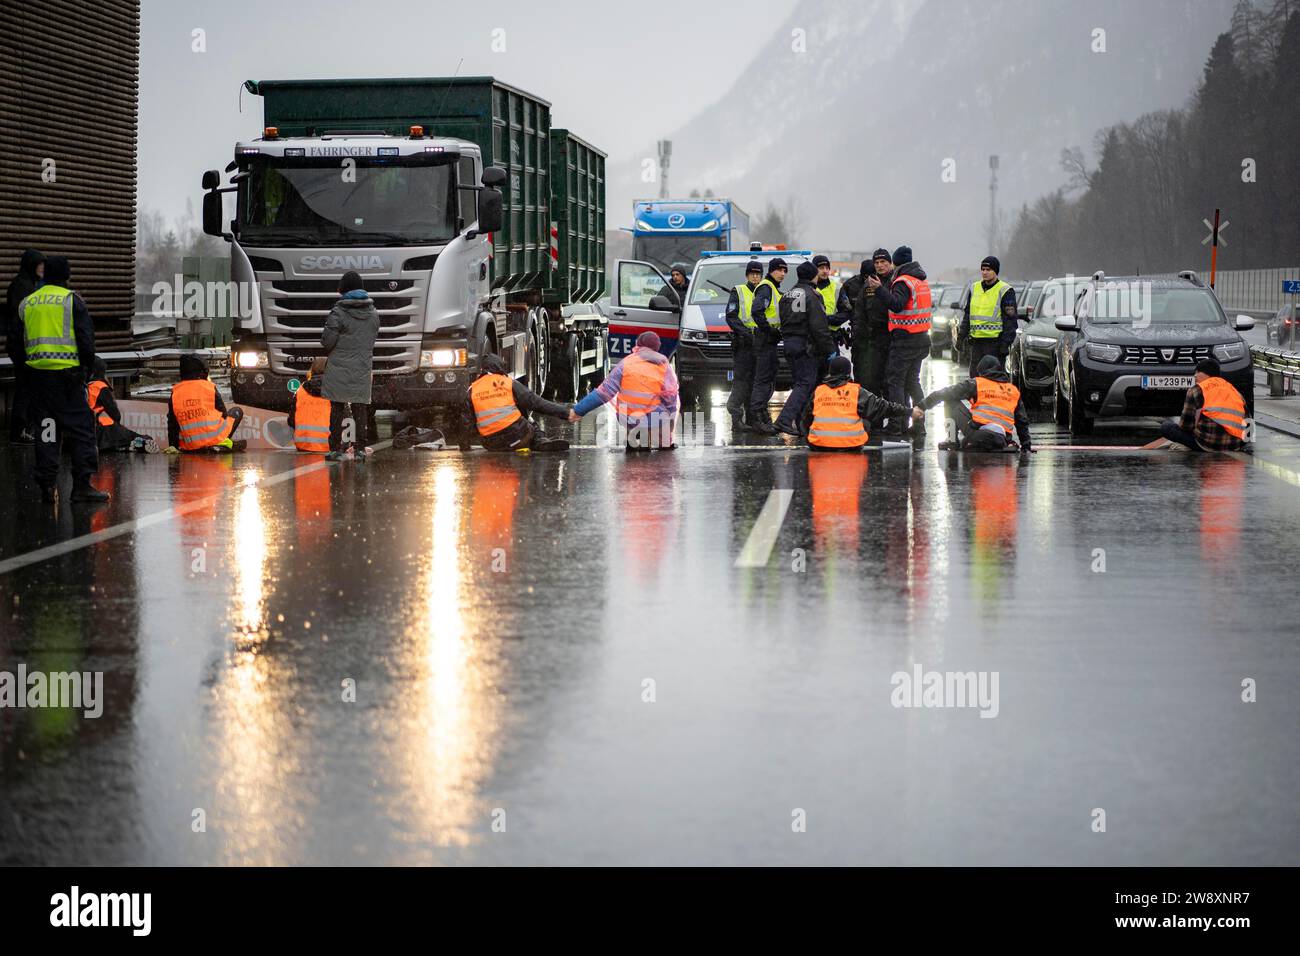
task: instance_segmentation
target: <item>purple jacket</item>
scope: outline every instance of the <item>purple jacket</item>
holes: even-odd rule
[[[666,366],[662,392],[657,403],[651,410],[650,415],[662,414],[675,419],[679,405],[679,387],[675,373],[667,357],[657,351],[640,347],[634,347],[633,354],[653,363]],[[625,359],[616,366],[599,386],[578,402],[574,409],[578,415],[584,415],[615,398],[620,390]]]

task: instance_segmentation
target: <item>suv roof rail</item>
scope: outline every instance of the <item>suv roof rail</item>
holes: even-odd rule
[[[1183,270],[1178,273],[1178,277],[1189,281],[1195,285],[1201,286],[1202,284],[1197,273],[1192,270]]]
[[[1092,274],[1092,279],[1095,281],[1102,281],[1106,278],[1105,274],[1103,270],[1098,270]]]

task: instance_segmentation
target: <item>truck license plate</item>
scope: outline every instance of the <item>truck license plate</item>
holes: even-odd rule
[[[1141,388],[1146,389],[1173,390],[1186,390],[1191,388],[1194,383],[1194,376],[1187,376],[1168,375],[1164,376],[1141,376]]]

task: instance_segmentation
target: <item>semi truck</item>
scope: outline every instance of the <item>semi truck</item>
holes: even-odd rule
[[[358,271],[377,309],[381,325],[374,355],[373,406],[380,409],[437,411],[459,406],[484,354],[499,353],[516,379],[559,400],[573,400],[602,379],[608,368],[607,322],[595,308],[580,307],[605,295],[605,154],[566,129],[552,127],[550,103],[491,77],[247,81],[244,88],[265,104],[262,136],[236,143],[225,186],[215,169],[204,174],[203,230],[230,241],[232,282],[251,284],[250,308],[235,321],[231,351],[231,389],[234,402],[285,411],[308,366],[324,352],[319,340],[343,273]],[[233,217],[227,220],[227,195],[233,196]]]
[[[746,250],[750,243],[750,216],[729,198],[691,199],[635,200],[633,208],[633,259],[650,263],[666,275],[674,262],[684,262],[693,266],[705,251]]]

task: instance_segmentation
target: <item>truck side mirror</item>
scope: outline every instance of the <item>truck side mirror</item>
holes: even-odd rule
[[[481,178],[481,183],[485,186],[491,188],[498,188],[507,181],[507,173],[503,168],[495,166],[488,166],[483,171]]]
[[[203,230],[206,235],[221,237],[225,235],[222,222],[223,212],[223,194],[216,191],[211,191],[204,194],[203,198],[202,219]]]
[[[503,195],[498,189],[489,187],[480,192],[478,208],[478,232],[496,232],[501,230],[504,222],[503,203]]]
[[[220,187],[220,176],[217,170],[208,170],[203,173],[202,178],[202,188],[205,190],[212,190]]]

